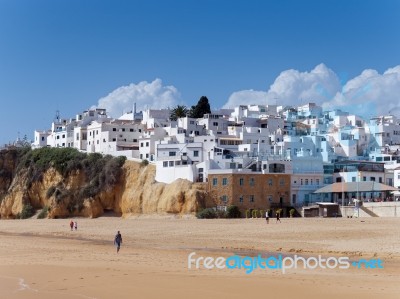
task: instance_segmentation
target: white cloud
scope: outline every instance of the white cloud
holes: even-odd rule
[[[132,83],[127,86],[122,86],[116,89],[104,97],[98,100],[98,107],[107,109],[109,115],[113,117],[118,117],[124,113],[133,109],[133,103],[136,103],[138,111],[148,108],[158,108],[156,109],[171,107],[175,106],[179,103],[180,95],[179,91],[173,86],[163,86],[162,80],[158,78],[151,82],[143,81],[136,84]]]
[[[324,104],[324,106],[332,107],[341,106],[351,108],[356,111],[361,115],[375,116],[377,115],[386,114],[390,111],[400,107],[399,101],[400,97],[400,65],[389,69],[382,74],[380,74],[375,70],[368,69],[363,71],[360,75],[348,81],[343,87],[342,92],[337,94],[334,99]],[[396,109],[398,113],[400,109]]]
[[[247,100],[240,103],[264,104],[268,103],[272,104],[276,102],[286,105],[297,105],[304,101],[321,102],[328,97],[333,98],[337,91],[340,90],[340,81],[337,75],[323,64],[319,64],[314,69],[309,72],[302,72],[292,69],[284,71],[277,77],[267,92],[250,90],[240,91],[234,92],[229,98],[224,107],[232,107],[237,105],[241,99]]]
[[[252,90],[245,90],[239,91],[232,93],[228,100],[228,102],[222,107],[225,108],[233,108],[240,105],[247,104],[266,104],[267,98],[267,92],[263,91],[257,91],[250,89]]]
[[[379,74],[376,70],[368,69],[363,71],[360,75],[345,82],[341,82],[341,77],[323,64],[319,64],[312,70],[308,72],[302,72],[292,69],[281,72],[267,91],[243,90],[232,93],[224,107],[227,108],[247,103],[258,104],[273,104],[277,102],[283,105],[291,105],[295,106],[308,102],[314,102],[322,106],[326,109],[338,108],[362,115],[368,116],[387,113],[397,107],[396,111],[400,111],[399,99],[400,91],[400,65],[386,70],[383,74]]]

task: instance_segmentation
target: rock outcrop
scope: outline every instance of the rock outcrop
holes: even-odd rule
[[[197,183],[192,183],[186,180],[177,180],[171,184],[160,183],[155,181],[155,165],[144,166],[136,162],[126,161],[122,168],[123,172],[118,182],[95,195],[78,201],[77,198],[87,179],[82,171],[77,170],[64,177],[56,169],[51,167],[44,172],[40,180],[29,180],[30,173],[25,169],[15,170],[17,163],[11,161],[0,161],[0,168],[8,175],[0,176],[0,218],[14,218],[21,213],[24,205],[29,204],[36,210],[48,207],[48,218],[61,218],[73,216],[94,217],[100,217],[104,212],[112,211],[119,215],[125,216],[135,214],[143,214],[166,213],[183,214],[194,213],[204,206],[206,197],[205,184]]]

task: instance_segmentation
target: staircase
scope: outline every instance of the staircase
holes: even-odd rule
[[[367,214],[372,217],[379,217],[379,216],[367,208],[363,206],[358,207]]]

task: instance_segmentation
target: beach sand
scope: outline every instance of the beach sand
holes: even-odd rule
[[[78,219],[78,231],[70,231],[68,219],[44,220],[0,220],[0,298],[164,298],[299,298],[400,298],[400,218],[330,219],[282,219],[282,223],[276,223],[272,218],[267,226],[264,219],[212,220],[199,220],[188,217],[179,219],[173,216],[143,216],[126,219],[109,217],[94,219]],[[352,262],[361,259],[382,259],[384,269],[359,269],[355,267],[348,269],[289,269],[284,275],[280,269],[256,269],[250,274],[245,274],[244,269],[192,269],[188,269],[188,255],[195,251],[197,256],[227,257],[236,254],[244,256],[271,255],[289,255],[334,257],[348,256]],[[122,231],[123,243],[119,255],[113,245],[113,239],[117,230]]]

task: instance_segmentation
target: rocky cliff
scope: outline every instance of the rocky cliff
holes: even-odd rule
[[[25,206],[31,206],[36,210],[45,208],[48,212],[46,217],[57,218],[73,216],[98,217],[107,212],[114,212],[119,215],[167,213],[182,214],[194,213],[205,205],[206,197],[205,184],[193,183],[186,180],[178,180],[170,184],[155,182],[155,165],[143,165],[137,162],[125,161],[116,180],[102,188],[96,189],[98,193],[88,192],[88,184],[92,184],[86,172],[80,167],[69,171],[67,175],[62,173],[55,167],[49,167],[39,174],[28,167],[24,167],[29,163],[22,161],[18,161],[18,155],[9,153],[0,155],[0,218],[18,218]]]

